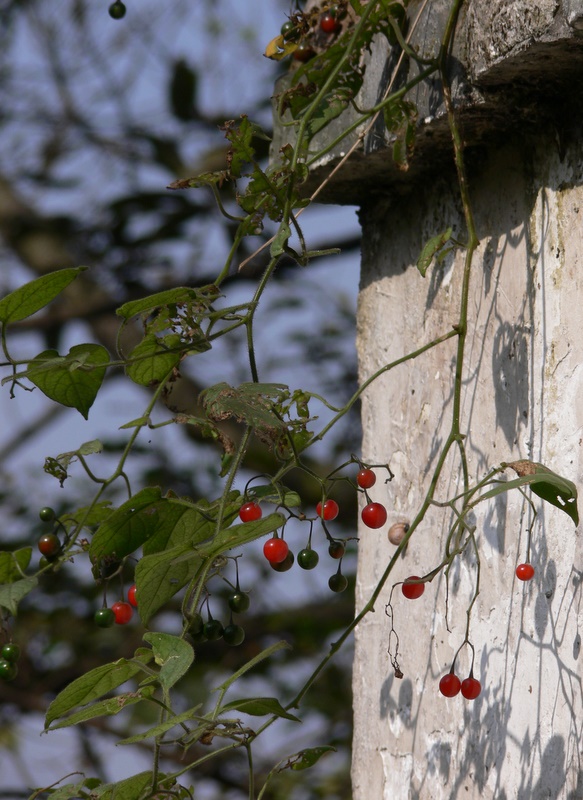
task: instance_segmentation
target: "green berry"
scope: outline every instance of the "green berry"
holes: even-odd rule
[[[245,640],[245,633],[243,628],[237,624],[231,623],[224,628],[223,637],[226,643],[232,646],[238,646]]]
[[[275,563],[269,562],[272,569],[278,572],[285,572],[289,570],[293,566],[294,560],[294,554],[289,550],[283,562]]]
[[[211,618],[203,625],[203,632],[206,637],[209,641],[214,641],[219,639],[223,636],[224,630],[223,626],[220,621]]]
[[[49,522],[55,519],[56,515],[54,509],[50,507],[44,507],[40,509],[39,514],[40,519],[45,522]]]
[[[94,615],[94,621],[97,626],[104,628],[111,627],[115,621],[115,614],[111,608],[104,607],[96,611]]]
[[[330,577],[328,584],[330,589],[334,592],[338,593],[342,592],[346,589],[348,585],[348,581],[346,577],[340,573],[336,573]]]
[[[15,643],[6,643],[1,650],[1,655],[4,660],[14,663],[18,661],[20,654],[20,646]]]
[[[314,569],[317,565],[319,561],[319,557],[318,553],[314,550],[310,548],[306,548],[299,552],[297,558],[298,564],[301,568],[306,570],[310,570]]]
[[[0,659],[0,678],[7,681],[12,681],[16,677],[18,673],[18,669],[16,664],[10,661],[5,659]]]
[[[249,595],[241,591],[236,591],[228,597],[228,602],[229,608],[236,613],[241,613],[247,611],[250,605],[250,600]]]
[[[300,30],[290,19],[282,25],[280,33],[286,41],[293,41],[298,39],[300,35]]]
[[[116,2],[112,3],[109,7],[108,11],[110,16],[114,19],[122,19],[125,15],[127,10],[125,4],[120,0],[116,0]]]
[[[189,634],[194,637],[199,635],[203,632],[204,622],[202,616],[198,613],[194,613],[191,617],[188,630]]]

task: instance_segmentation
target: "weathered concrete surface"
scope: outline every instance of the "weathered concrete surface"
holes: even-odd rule
[[[570,124],[571,114],[560,98],[579,90],[583,63],[583,0],[470,0],[462,8],[455,39],[451,69],[454,97],[463,125],[464,137],[470,153],[473,149],[479,158],[481,147],[495,139],[502,140],[519,126],[527,133],[553,128],[559,137],[564,126]],[[438,172],[450,157],[450,138],[444,114],[443,99],[438,78],[432,76],[417,86],[407,97],[419,107],[419,124],[415,156],[407,173],[400,171],[392,160],[390,146],[394,139],[379,118],[364,138],[358,149],[319,194],[319,202],[361,204],[373,193],[407,192],[409,187],[424,176]],[[410,43],[424,57],[436,57],[451,3],[447,0],[412,0],[407,7],[410,24],[420,15]],[[379,36],[365,60],[367,67],[364,85],[357,99],[359,108],[371,108],[383,98],[399,56],[398,49],[389,47],[385,37]],[[305,187],[306,194],[312,192],[331,171],[363,132],[359,128],[317,162]],[[317,152],[356,119],[356,111],[350,109],[314,139],[312,151]],[[406,69],[401,68],[395,88],[419,73],[419,66],[410,60]],[[293,135],[291,127],[274,131],[273,154]],[[276,88],[276,94],[284,90],[286,83],[284,78]]]
[[[472,614],[470,638],[476,649],[475,673],[484,688],[478,700],[444,699],[437,688],[464,636],[467,610],[477,576],[475,556],[469,552],[457,561],[451,575],[447,631],[444,577],[437,577],[419,600],[406,601],[398,590],[394,596],[395,626],[400,638],[402,680],[395,679],[387,653],[389,625],[384,609],[391,586],[355,633],[353,800],[530,800],[583,798],[583,711],[581,653],[581,536],[567,515],[532,496],[539,513],[533,525],[531,560],[537,571],[532,583],[520,584],[513,571],[526,557],[526,526],[532,522],[531,511],[518,493],[486,502],[476,519],[482,588]],[[583,474],[583,129],[560,153],[552,134],[528,148],[519,136],[502,148],[483,151],[480,162],[471,164],[470,177],[480,240],[471,286],[470,321],[462,410],[470,473],[475,479],[500,462],[523,458],[539,461],[581,485]],[[464,233],[454,183],[445,176],[405,198],[373,202],[363,208],[363,263],[358,317],[360,376],[363,381],[383,365],[450,329],[457,320],[463,253],[422,278],[413,265],[425,241],[449,225]],[[451,421],[454,339],[383,376],[367,391],[363,400],[363,458],[373,463],[389,462],[396,478],[386,486],[378,482],[370,495],[390,508],[390,520],[411,518],[418,509]],[[428,572],[439,563],[452,515],[435,506],[417,531],[389,583]],[[385,530],[360,529],[357,608],[365,603],[393,553]],[[459,459],[451,458],[436,496],[442,501],[454,495],[458,486]],[[466,648],[458,658],[456,673],[464,679],[471,663]]]

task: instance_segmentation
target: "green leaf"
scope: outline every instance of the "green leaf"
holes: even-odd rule
[[[130,421],[120,426],[120,430],[146,426],[151,424],[151,419],[149,415],[145,415]]]
[[[540,463],[523,460],[515,462],[502,464],[502,468],[511,467],[520,477],[514,480],[501,483],[481,496],[479,501],[487,499],[526,485],[530,485],[532,491],[544,500],[558,508],[568,515],[577,526],[579,522],[577,502],[577,489],[574,483],[556,474]]]
[[[152,797],[151,791],[152,787],[153,775],[151,771],[147,771],[134,775],[131,777],[115,783],[104,784],[94,790],[91,797],[101,800],[146,800]],[[158,783],[163,780],[166,776],[162,773],[158,773]]]
[[[46,714],[45,723],[45,730],[49,728],[51,723],[76,707],[85,705],[103,696],[124,683],[142,671],[142,666],[150,662],[153,657],[152,651],[141,648],[134,654],[134,660],[123,659],[93,669],[67,685],[50,704]]]
[[[55,789],[48,790],[48,796],[53,800],[76,800],[90,798],[92,790],[100,786],[102,782],[98,779],[94,778],[87,778],[80,783],[76,784],[67,784]]]
[[[36,588],[38,582],[36,578],[32,577],[28,577],[19,579],[5,585],[0,585],[0,607],[7,609],[12,616],[16,616],[18,604],[26,595]]]
[[[264,716],[269,715],[284,718],[293,721],[300,722],[299,718],[291,714],[284,709],[276,698],[265,697],[261,698],[244,698],[230,702],[220,708],[221,714],[235,710],[254,716]]]
[[[149,334],[132,351],[129,356],[130,363],[127,364],[125,371],[129,378],[139,385],[148,386],[154,386],[166,379],[173,368],[179,363],[181,356],[181,349],[186,349],[178,334],[171,334],[160,339],[154,334]]]
[[[101,501],[88,507],[82,507],[69,514],[65,514],[59,517],[59,521],[66,526],[76,525],[82,520],[84,525],[89,528],[103,522],[112,514],[111,501]]]
[[[117,315],[123,317],[126,321],[137,315],[146,315],[163,306],[174,305],[200,306],[207,307],[220,295],[219,289],[214,284],[198,289],[186,287],[180,287],[156,293],[147,297],[125,303],[116,311]]]
[[[230,676],[224,683],[223,683],[212,691],[220,691],[226,692],[229,687],[244,674],[266,659],[270,657],[276,652],[283,649],[291,649],[291,646],[286,641],[282,640],[263,650]]]
[[[56,297],[86,268],[80,267],[55,271],[34,280],[28,283],[7,295],[0,302],[0,323],[7,324],[24,319],[40,310]]]
[[[193,578],[202,563],[202,559],[196,556],[190,545],[179,545],[169,549],[149,555],[144,555],[138,562],[135,572],[135,580],[139,599],[138,611],[143,624],[146,625],[154,614],[163,606]],[[188,558],[179,558],[186,555]]]
[[[144,624],[195,576],[204,559],[219,554],[225,549],[242,543],[240,538],[233,546],[231,539],[233,528],[227,528],[214,538],[216,523],[213,518],[218,509],[218,502],[210,503],[205,509],[208,513],[208,517],[197,508],[169,499],[157,505],[159,512],[159,529],[143,546],[144,554],[136,566],[135,579],[140,600],[138,610]],[[225,525],[229,525],[240,507],[240,494],[233,491],[229,496],[223,518]],[[249,541],[261,534],[253,530],[246,530],[245,539]],[[277,527],[281,527],[283,516],[277,522]]]
[[[46,730],[54,730],[74,725],[99,717],[116,715],[129,706],[150,698],[156,689],[152,686],[146,686],[136,691],[118,695],[114,697],[94,703],[79,711],[46,728]]]
[[[182,713],[172,717],[164,722],[153,727],[143,732],[124,739],[117,742],[118,745],[127,745],[136,743],[146,739],[161,736],[175,727],[193,719],[200,720],[204,719],[196,716],[195,712],[201,708],[202,704],[199,704],[194,707]]]
[[[121,559],[133,552],[158,531],[159,522],[158,505],[164,502],[161,497],[161,490],[157,487],[148,487],[139,492],[110,514],[108,518],[101,524],[93,537],[89,550],[90,559],[94,565],[98,565],[102,558],[113,556]]]
[[[154,632],[145,634],[143,639],[151,645],[154,655],[155,663],[161,667],[158,678],[163,689],[168,690],[188,671],[194,659],[194,651],[191,645],[183,639],[179,637],[163,633]]]
[[[353,92],[339,92],[337,89],[332,96],[328,96],[317,108],[307,125],[306,130],[310,139],[345,111],[348,106],[350,97]]]
[[[48,350],[41,353],[30,362],[24,375],[48,397],[64,406],[76,408],[87,420],[89,411],[102,384],[109,358],[109,354],[103,346],[94,344],[81,344],[71,348],[67,356],[59,356],[56,350]]]
[[[252,486],[249,492],[249,496],[258,501],[278,504],[282,504],[289,508],[301,506],[302,500],[297,492],[289,490],[284,487],[280,487],[282,491],[281,496],[272,484],[260,486]]]
[[[421,275],[425,277],[427,271],[433,259],[436,255],[450,239],[452,234],[452,228],[448,227],[445,231],[431,238],[425,245],[417,261],[417,267]]]
[[[287,223],[283,222],[280,225],[276,235],[270,247],[270,256],[275,257],[282,255],[285,251],[286,246],[291,234],[291,228]]]
[[[290,757],[290,767],[294,770],[303,770],[311,767],[324,755],[331,752],[336,752],[336,748],[331,746],[320,746],[318,747],[305,749]]]
[[[4,551],[0,552],[0,587],[4,584],[9,584],[19,580],[24,577],[24,572],[30,563],[32,552],[32,547],[26,547],[15,551],[9,552]]]

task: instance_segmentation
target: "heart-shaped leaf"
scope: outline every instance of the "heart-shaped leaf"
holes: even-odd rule
[[[54,350],[48,350],[41,353],[31,361],[25,374],[46,396],[62,405],[75,408],[87,419],[89,411],[102,384],[109,358],[109,354],[103,346],[94,344],[83,344],[72,347],[67,356],[61,356]]]

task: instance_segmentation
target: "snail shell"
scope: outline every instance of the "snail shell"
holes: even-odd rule
[[[397,522],[392,525],[389,529],[388,534],[388,538],[390,542],[394,545],[399,545],[402,541],[408,531],[410,526],[407,522]]]

